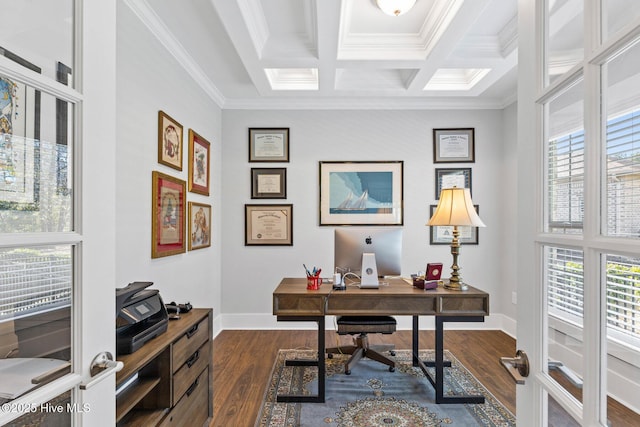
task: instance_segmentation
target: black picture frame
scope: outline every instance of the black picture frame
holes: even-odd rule
[[[289,132],[290,128],[277,128],[249,128],[249,162],[289,162],[289,143],[290,139]]]
[[[293,246],[293,204],[245,204],[245,246]]]
[[[433,129],[433,159],[434,163],[471,163],[475,162],[475,128],[449,128],[447,129]]]
[[[286,168],[251,168],[251,199],[287,199],[287,172]]]
[[[469,188],[471,195],[472,191],[472,168],[435,168],[435,199],[440,200],[440,194],[443,188],[451,188],[455,186],[459,188]]]
[[[319,226],[348,225],[373,226],[396,226],[403,225],[404,214],[403,197],[403,161],[319,161],[319,180],[320,184],[319,199]]]

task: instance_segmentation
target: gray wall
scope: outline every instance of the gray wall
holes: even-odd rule
[[[406,275],[425,269],[427,262],[444,262],[446,278],[452,261],[449,246],[429,246],[429,229],[425,225],[429,215],[429,204],[435,204],[435,168],[471,167],[473,201],[480,206],[480,216],[488,227],[480,229],[479,244],[462,246],[459,262],[462,276],[472,285],[491,293],[491,313],[509,313],[513,319],[515,311],[511,303],[512,271],[504,269],[503,261],[510,256],[503,244],[515,234],[515,221],[507,216],[515,213],[515,201],[504,189],[516,184],[508,178],[515,168],[513,157],[515,136],[515,106],[505,110],[405,111],[347,110],[285,111],[223,110],[222,152],[223,216],[222,243],[224,247],[222,258],[223,308],[226,328],[273,327],[276,321],[271,314],[271,293],[282,277],[300,277],[304,275],[302,264],[318,266],[329,272],[333,269],[333,227],[319,226],[318,213],[318,162],[324,160],[404,160],[404,235],[402,273]],[[245,203],[292,203],[294,207],[293,220],[294,245],[290,247],[244,247],[244,207]],[[476,163],[433,164],[432,128],[473,127],[476,133]],[[290,163],[269,164],[248,162],[248,131],[249,127],[290,127]],[[251,200],[250,168],[265,166],[287,167],[288,195],[286,200]]]
[[[217,316],[221,311],[220,255],[221,185],[221,110],[202,90],[159,42],[149,32],[125,5],[118,4],[117,61],[117,96],[119,108],[117,112],[117,169],[116,184],[117,198],[115,231],[117,243],[116,288],[133,281],[153,281],[165,301],[190,302],[195,306],[212,307]],[[190,127],[211,143],[211,187],[210,198],[189,192],[186,200],[209,204],[213,207],[213,243],[211,247],[168,257],[151,260],[151,241],[152,171],[157,170],[186,181],[188,168],[188,131]],[[158,128],[158,110],[163,110],[184,126],[183,170],[179,171],[159,164],[157,160]]]
[[[404,160],[404,220],[403,275],[423,270],[428,262],[444,262],[446,277],[451,258],[448,246],[429,246],[429,204],[435,204],[435,168],[472,167],[473,202],[480,206],[480,216],[488,226],[480,230],[480,245],[463,245],[459,262],[463,279],[491,294],[491,318],[483,326],[515,331],[515,307],[511,302],[515,272],[511,269],[513,253],[509,245],[515,234],[515,201],[512,195],[516,166],[514,142],[516,138],[515,105],[503,110],[400,111],[364,110],[221,110],[131,12],[129,8],[120,4],[118,8],[118,75],[117,149],[116,264],[117,288],[135,280],[153,281],[167,302],[174,300],[214,308],[215,328],[263,328],[280,327],[272,316],[271,293],[283,276],[303,276],[302,264],[321,266],[326,273],[333,269],[333,227],[318,226],[318,162],[322,160]],[[151,171],[157,170],[187,181],[187,148],[185,144],[183,171],[177,171],[157,163],[157,111],[162,109],[183,125],[185,142],[188,128],[192,128],[211,142],[211,197],[188,193],[188,200],[211,204],[213,208],[213,238],[211,248],[151,260]],[[244,204],[272,202],[294,204],[293,247],[244,247]],[[473,127],[476,133],[476,162],[467,164],[433,164],[432,128]],[[248,162],[248,131],[250,127],[290,127],[290,163],[269,164]],[[286,166],[288,174],[288,198],[284,200],[251,200],[250,168]]]

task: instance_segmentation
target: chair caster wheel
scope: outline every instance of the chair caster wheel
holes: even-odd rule
[[[395,372],[395,367],[389,367],[389,371],[391,372]]]
[[[349,370],[345,370],[345,375],[351,375],[351,371]]]
[[[330,353],[326,356],[330,359],[334,358],[333,357],[333,354],[331,353]]]
[[[396,356],[396,352],[393,350],[392,350],[389,352],[391,356]]]

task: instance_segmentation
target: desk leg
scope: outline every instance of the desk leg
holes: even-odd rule
[[[419,346],[418,335],[419,331],[418,316],[413,316],[413,366],[420,367],[426,377],[435,389],[437,404],[471,403],[484,403],[485,399],[484,396],[474,396],[470,395],[456,396],[444,396],[444,368],[452,366],[450,361],[444,361],[444,334],[443,325],[445,321],[468,322],[478,322],[484,321],[483,317],[470,316],[450,317],[436,316],[435,345],[435,361],[422,361],[419,357]],[[435,378],[428,372],[427,367],[435,367]]]
[[[325,361],[325,316],[321,317],[307,318],[297,318],[293,317],[281,318],[277,320],[300,321],[307,321],[312,320],[317,322],[318,326],[317,346],[318,350],[317,360],[299,360],[297,359],[284,361],[286,366],[318,366],[318,391],[317,395],[276,395],[277,402],[290,402],[313,403],[325,403],[325,397],[326,366]]]
[[[436,403],[466,403],[481,404],[485,402],[484,396],[480,395],[444,396],[444,369],[445,365],[444,358],[444,334],[443,325],[445,321],[462,322],[480,322],[484,321],[484,317],[469,317],[465,316],[455,317],[446,317],[436,316],[435,347],[435,353],[436,359],[435,363],[436,373]],[[447,362],[446,366],[451,366],[450,362]]]

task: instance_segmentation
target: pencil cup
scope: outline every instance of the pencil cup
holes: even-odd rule
[[[320,285],[322,284],[322,278],[318,277],[312,277],[307,277],[307,289],[310,290],[318,290]]]

